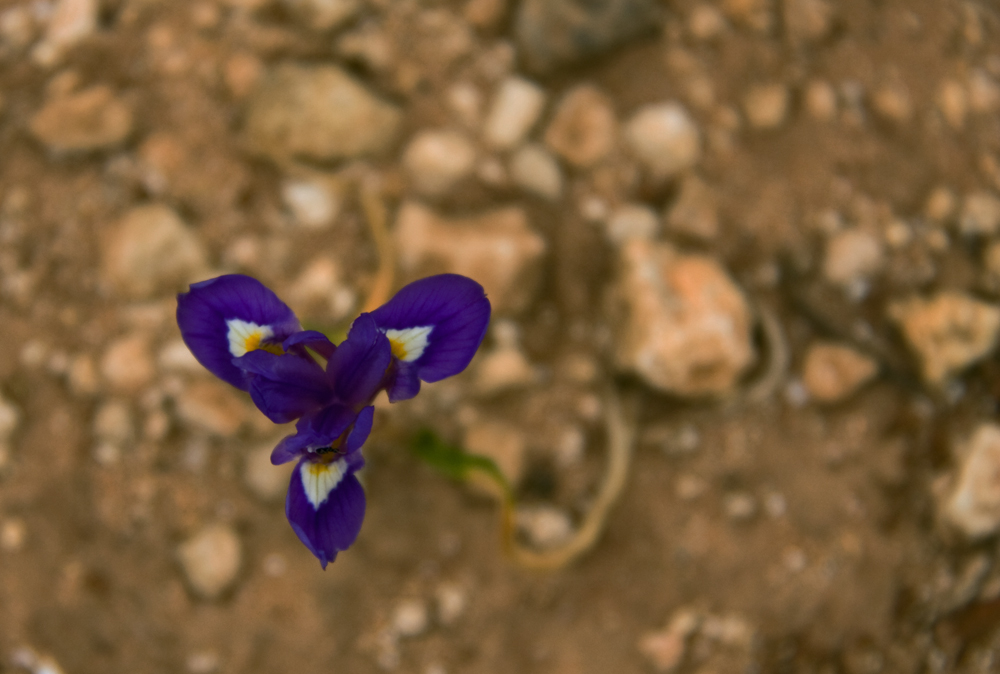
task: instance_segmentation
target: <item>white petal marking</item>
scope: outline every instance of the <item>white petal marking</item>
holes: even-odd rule
[[[228,329],[227,335],[230,353],[236,357],[241,357],[249,351],[256,349],[263,341],[273,336],[273,329],[267,325],[262,325],[237,319],[230,319],[226,321]]]
[[[435,326],[429,325],[409,328],[400,330],[394,329],[389,329],[384,332],[390,341],[393,355],[402,361],[411,362],[421,357],[429,342],[428,338]]]
[[[325,502],[332,491],[342,480],[346,473],[347,463],[345,459],[341,459],[328,464],[323,463],[303,462],[301,468],[301,477],[306,497],[316,511]]]

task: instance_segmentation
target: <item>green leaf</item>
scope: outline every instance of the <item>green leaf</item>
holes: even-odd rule
[[[479,472],[497,484],[509,499],[512,490],[505,477],[493,460],[487,457],[471,454],[458,447],[446,444],[432,430],[424,429],[416,434],[412,444],[413,451],[423,462],[449,478],[459,481],[468,480],[472,472]]]

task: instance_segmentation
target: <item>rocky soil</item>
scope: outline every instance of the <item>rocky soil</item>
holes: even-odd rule
[[[1000,363],[1000,6],[985,0],[4,0],[0,2],[0,543],[0,673],[511,672],[986,673],[1000,669]],[[220,272],[250,273],[276,290],[310,326],[341,333],[378,287],[390,247],[396,285],[442,270],[468,274],[486,286],[495,311],[487,341],[467,372],[397,406],[380,402],[364,475],[369,510],[359,541],[323,573],[283,518],[288,467],[271,467],[267,454],[282,435],[243,395],[203,372],[180,340],[173,316],[177,291]],[[423,464],[408,448],[419,428],[494,459],[517,489],[517,540],[535,551],[558,550],[584,522],[608,472],[607,391],[622,401],[636,440],[626,484],[594,545],[562,569],[529,571],[502,551],[497,501],[482,486],[455,484]],[[385,213],[389,246],[369,227]]]

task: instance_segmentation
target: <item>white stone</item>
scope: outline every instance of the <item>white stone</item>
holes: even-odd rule
[[[694,166],[701,158],[701,135],[696,125],[682,106],[674,101],[643,106],[628,121],[624,130],[625,138],[633,153],[656,178],[668,178]]]
[[[995,347],[1000,324],[1000,308],[955,291],[943,291],[930,298],[913,297],[890,305],[888,314],[899,326],[910,346],[921,359],[923,376],[928,383],[941,385],[951,376],[988,355]]]
[[[540,86],[523,78],[511,76],[501,82],[495,95],[484,125],[484,139],[490,146],[501,150],[514,148],[524,139],[538,121],[545,104],[545,92]]]
[[[751,337],[752,315],[744,295],[715,260],[701,255],[682,255],[671,246],[633,239],[621,249],[619,278],[614,290],[616,358],[619,368],[636,372],[649,384],[659,389],[683,396],[700,396],[722,394],[732,389],[756,357]]]
[[[607,237],[613,244],[620,245],[631,239],[639,239],[652,240],[656,238],[660,228],[659,218],[654,210],[643,204],[632,203],[621,206],[612,212],[605,226],[605,232]]]
[[[240,539],[234,530],[226,525],[214,524],[203,528],[199,532],[178,547],[178,556],[186,578],[194,593],[206,599],[216,599],[233,585],[240,570],[242,559],[242,552]]]
[[[518,149],[512,156],[509,163],[509,172],[511,180],[518,186],[549,201],[556,201],[561,197],[563,190],[563,177],[561,169],[556,159],[545,149],[541,146],[536,144],[526,144]]]
[[[333,223],[339,213],[341,206],[340,200],[326,180],[292,179],[286,181],[282,184],[281,191],[282,200],[291,213],[296,223],[304,228],[317,230],[326,228]]]
[[[554,548],[565,542],[571,537],[573,529],[571,520],[567,514],[561,510],[550,506],[519,507],[516,514],[516,523],[518,528],[533,546],[540,549]]]
[[[460,585],[453,583],[442,583],[435,592],[435,597],[437,608],[437,616],[440,623],[447,626],[452,625],[458,620],[465,611],[468,601],[466,592]]]
[[[403,164],[416,191],[426,195],[433,196],[445,194],[461,180],[471,175],[476,161],[476,150],[471,141],[463,134],[448,130],[425,130],[417,133],[407,147],[403,155]]]
[[[1000,198],[990,192],[982,191],[966,195],[959,218],[959,230],[963,235],[972,236],[994,236],[1000,229]]]
[[[757,512],[757,504],[752,495],[742,492],[727,495],[724,499],[723,507],[726,514],[730,519],[739,522],[746,521],[753,518]]]
[[[829,282],[844,286],[848,286],[860,280],[868,278],[878,273],[883,265],[885,257],[883,243],[879,238],[865,231],[854,229],[850,229],[836,233],[828,240],[823,265],[824,276]]]
[[[102,277],[123,295],[135,298],[150,298],[161,292],[175,292],[204,272],[207,265],[206,251],[196,234],[185,225],[173,210],[163,205],[156,204],[132,208],[111,229],[102,250]]]
[[[392,619],[392,631],[400,637],[415,637],[426,631],[429,623],[426,604],[422,601],[417,599],[411,599],[400,602],[395,608]]]
[[[961,463],[954,488],[944,501],[942,512],[943,518],[970,538],[977,539],[993,534],[1000,528],[1000,426],[993,424],[981,424],[961,451]]]

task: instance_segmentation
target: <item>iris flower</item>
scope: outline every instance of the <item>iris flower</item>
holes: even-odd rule
[[[200,363],[216,376],[250,395],[256,406],[274,423],[296,422],[296,432],[280,441],[270,456],[275,465],[298,459],[286,498],[286,515],[297,536],[325,567],[356,540],[365,514],[365,494],[355,474],[365,463],[360,451],[372,429],[375,396],[384,389],[392,403],[412,398],[420,391],[421,382],[435,382],[465,370],[483,340],[490,316],[490,304],[480,284],[464,276],[447,274],[421,279],[402,288],[389,302],[370,313],[362,313],[353,323],[344,342],[336,346],[322,333],[303,329],[291,309],[259,281],[245,275],[226,275],[194,284],[178,297],[177,320],[185,343]]]

